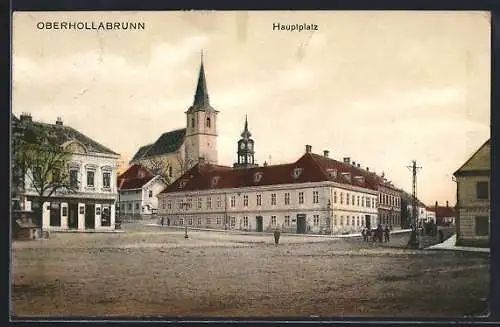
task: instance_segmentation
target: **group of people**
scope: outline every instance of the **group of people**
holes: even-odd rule
[[[367,227],[363,228],[362,233],[363,238],[365,242],[370,242],[368,241],[377,242],[382,242],[383,239],[385,243],[386,242],[390,242],[390,232],[392,228],[391,229],[388,225],[384,228],[379,224],[377,228],[373,230],[371,230]]]

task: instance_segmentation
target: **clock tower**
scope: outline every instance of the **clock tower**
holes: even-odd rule
[[[198,162],[201,157],[208,163],[213,164],[217,164],[218,160],[217,149],[217,116],[219,112],[213,108],[210,104],[203,62],[203,52],[201,55],[201,61],[196,90],[193,103],[186,112],[186,121],[185,152],[185,161],[186,169],[188,169]]]
[[[259,166],[255,164],[254,155],[254,141],[251,137],[251,134],[248,129],[248,124],[247,117],[245,117],[245,121],[244,130],[241,135],[241,139],[238,142],[237,157],[238,155],[238,162],[234,164],[234,168],[250,168]]]

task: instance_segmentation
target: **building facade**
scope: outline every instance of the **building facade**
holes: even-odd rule
[[[490,163],[490,140],[487,140],[454,174],[457,184],[457,212],[456,219],[457,245],[480,246],[488,246],[490,241],[490,176],[491,172]]]
[[[213,164],[217,164],[218,160],[217,145],[218,129],[217,131],[217,118],[219,111],[215,110],[210,104],[203,62],[202,58],[199,71],[197,85],[193,103],[186,112],[186,123],[185,127],[164,133],[153,143],[146,145],[140,147],[131,160],[130,164],[139,164],[151,169],[155,166],[161,165],[165,171],[164,178],[169,179],[167,182],[173,181],[198,162],[199,158],[203,158],[207,162]]]
[[[121,219],[146,219],[157,213],[158,207],[158,194],[165,189],[167,183],[161,176],[152,174],[147,168],[134,164],[128,168],[125,172],[118,177],[119,196],[118,199]]]
[[[440,206],[436,200],[436,202],[433,210],[435,213],[436,223],[441,226],[445,225],[449,226],[450,225],[455,225],[456,219],[456,212],[455,207],[453,207],[449,206],[449,202],[447,200],[445,206]]]
[[[58,119],[55,124],[49,124],[32,121],[31,116],[23,113],[20,117],[21,124],[31,124],[42,126],[50,133],[56,135],[61,145],[70,155],[67,166],[69,182],[74,188],[73,192],[56,191],[45,201],[40,205],[38,200],[40,195],[35,188],[31,178],[24,178],[23,210],[41,212],[41,225],[44,230],[52,231],[73,230],[79,231],[90,230],[115,230],[115,208],[117,197],[116,175],[117,171],[118,154],[86,136],[78,131],[68,126],[64,126],[62,120]],[[27,177],[34,173],[28,169],[25,173]]]
[[[306,146],[306,153],[294,163],[259,167],[229,167],[214,165],[201,161],[163,191],[159,196],[160,203],[159,216],[172,225],[221,229],[233,229],[262,232],[278,229],[284,232],[299,233],[336,234],[358,232],[364,227],[376,227],[379,222],[377,215],[377,193],[376,186],[372,185],[352,168],[330,158],[312,153],[310,146]]]

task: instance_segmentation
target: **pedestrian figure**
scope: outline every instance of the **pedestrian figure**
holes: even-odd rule
[[[364,229],[363,227],[362,232],[363,240],[366,241],[367,241],[367,235],[365,227]]]
[[[377,234],[378,240],[381,244],[382,241],[383,235],[383,230],[381,225],[379,224],[377,228]]]
[[[276,247],[279,244],[280,232],[279,230],[275,230],[274,233],[274,238]]]
[[[442,230],[443,229],[439,229],[438,231],[439,235],[439,239],[440,243],[444,242],[444,234]]]
[[[161,221],[161,226],[164,226],[164,217],[161,217],[160,223]]]
[[[386,226],[384,232],[384,241],[386,242],[390,242],[390,228],[389,230],[388,226]]]

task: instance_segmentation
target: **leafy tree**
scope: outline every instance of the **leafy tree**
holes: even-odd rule
[[[72,155],[61,145],[64,141],[57,130],[58,127],[34,123],[29,122],[25,124],[23,133],[16,142],[17,146],[15,154],[15,166],[22,166],[22,171],[26,182],[25,187],[26,194],[32,191],[37,195],[35,200],[38,204],[36,214],[36,218],[41,226],[43,209],[42,205],[55,195],[74,193],[78,190],[79,184],[77,180],[70,180],[69,173],[68,161]]]
[[[151,158],[147,158],[143,159],[141,163],[151,171],[154,175],[158,175],[162,177],[168,185],[175,181],[175,179],[179,177],[185,173],[192,164],[190,160],[187,161],[182,158],[180,154],[177,154],[175,158],[177,165],[175,165],[171,162],[162,157]]]

